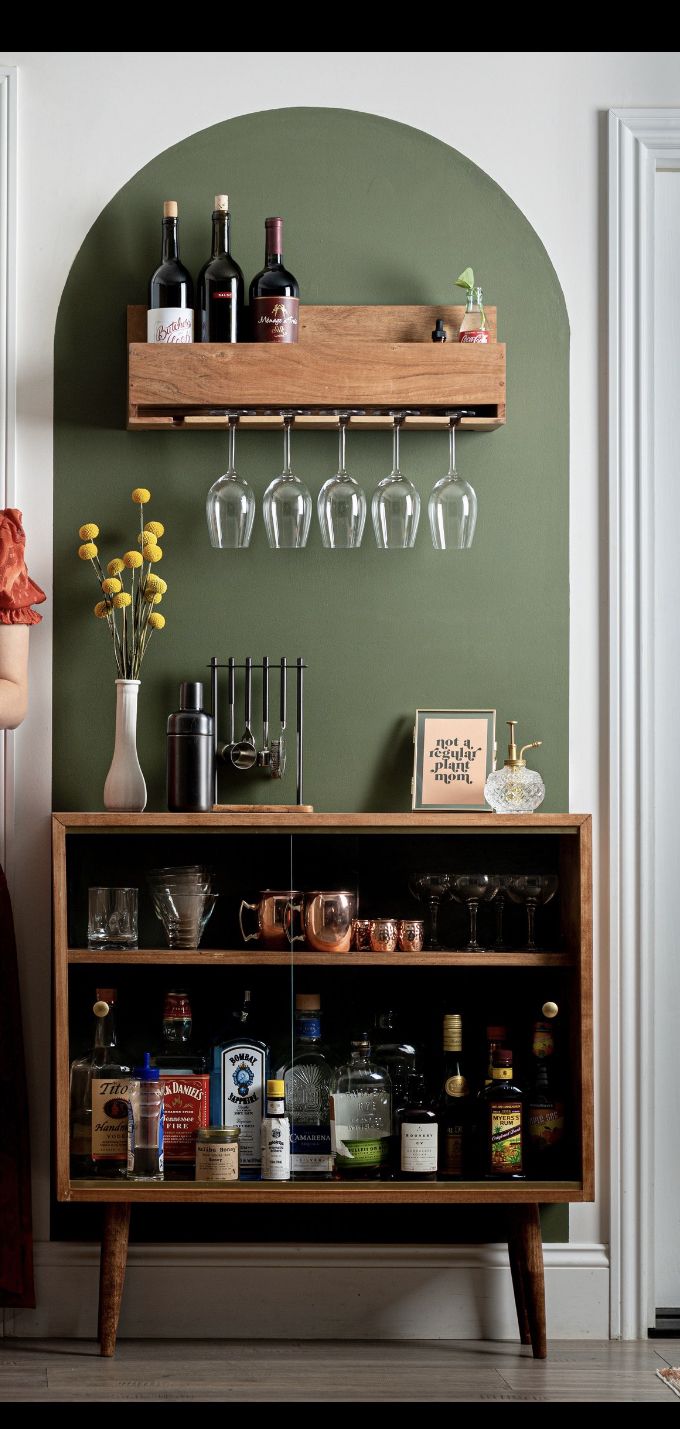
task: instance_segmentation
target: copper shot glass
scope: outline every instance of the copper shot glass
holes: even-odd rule
[[[398,925],[398,935],[399,949],[403,952],[421,952],[424,945],[424,921],[417,919],[401,919]]]
[[[367,952],[371,950],[371,920],[354,918],[353,922],[352,931],[352,949],[359,952]]]
[[[398,940],[398,922],[394,919],[388,918],[372,919],[370,925],[370,942],[371,950],[375,952],[392,953],[397,950]]]

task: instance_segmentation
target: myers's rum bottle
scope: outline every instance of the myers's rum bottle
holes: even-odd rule
[[[521,1179],[524,1175],[524,1114],[523,1093],[513,1080],[513,1055],[510,1049],[498,1049],[494,1052],[491,1085],[485,1089],[484,1098],[486,1113],[485,1176],[507,1179]]]
[[[472,1123],[470,1091],[462,1055],[462,1020],[460,1014],[448,1014],[444,1017],[443,1030],[444,1071],[439,1104],[439,1175],[448,1178],[462,1178],[470,1171]]]

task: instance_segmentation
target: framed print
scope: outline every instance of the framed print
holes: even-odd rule
[[[495,765],[495,710],[445,710],[417,709],[414,736],[414,771],[412,787],[412,806],[413,810],[490,811],[483,793],[486,780]]]

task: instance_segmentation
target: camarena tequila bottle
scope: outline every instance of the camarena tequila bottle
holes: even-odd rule
[[[322,1048],[320,998],[318,993],[296,994],[295,1007],[295,1039],[291,1059],[279,1069],[278,1076],[284,1080],[286,1105],[291,1119],[291,1169],[294,1178],[329,1178],[334,1167],[331,1146],[329,1099],[333,1077],[333,1069]]]
[[[268,1068],[269,1050],[266,1044],[250,1035],[251,998],[249,992],[244,995],[242,1006],[236,1017],[236,1027],[229,1037],[214,1046],[211,1076],[211,1123],[216,1126],[235,1126],[239,1128],[240,1174],[242,1179],[259,1178],[261,1166],[261,1125],[264,1109],[264,1094]]]
[[[371,1047],[369,1037],[365,1034],[351,1042],[351,1061],[337,1070],[331,1095],[331,1137],[336,1171],[343,1177],[364,1177],[376,1179],[387,1162],[391,1130],[391,1090],[388,1072],[371,1061]]]
[[[117,996],[116,989],[98,988],[93,1009],[95,1020],[93,1045],[87,1055],[72,1062],[70,1077],[71,1147],[71,1175],[76,1176],[122,1176],[125,1172],[125,1159],[122,1154],[124,1132],[127,1141],[127,1103],[125,1097],[130,1070],[119,1058],[115,1011]]]

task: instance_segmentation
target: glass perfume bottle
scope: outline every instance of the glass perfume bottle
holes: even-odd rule
[[[518,756],[515,735],[516,720],[509,720],[510,735],[508,754],[503,768],[490,774],[484,787],[484,798],[496,813],[531,813],[542,803],[545,796],[545,786],[539,773],[527,767],[523,756],[526,750],[540,746],[543,741],[533,741],[521,747]]]

